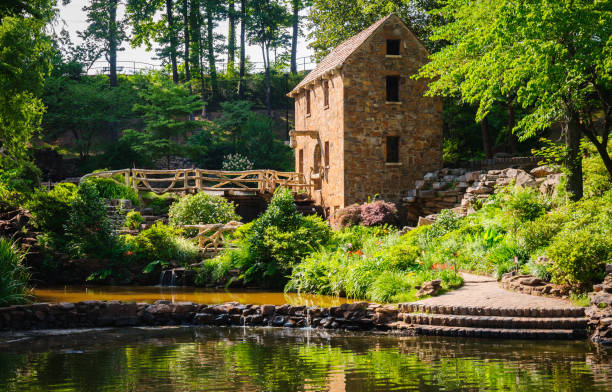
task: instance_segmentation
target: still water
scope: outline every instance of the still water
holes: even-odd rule
[[[284,304],[328,307],[354,301],[349,299],[330,296],[305,294],[253,291],[226,291],[189,287],[147,286],[67,286],[55,288],[40,288],[33,291],[38,302],[76,302],[88,300],[100,300],[108,301],[113,300],[143,302],[151,303],[157,300],[170,300],[175,302],[186,301],[203,304],[218,304],[235,301],[244,304],[254,304],[258,305],[265,304],[280,305]]]
[[[41,337],[10,343],[0,337],[0,391],[7,391],[351,391],[378,391],[401,390],[428,391],[612,391],[612,352],[592,346],[588,342],[474,340],[461,338],[411,337],[268,328],[202,328],[172,327],[149,329],[129,329],[80,333],[65,337]]]

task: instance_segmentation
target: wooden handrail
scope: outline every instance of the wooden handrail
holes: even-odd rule
[[[287,187],[294,191],[310,191],[312,184],[307,183],[304,175],[300,173],[268,170],[227,171],[193,168],[191,169],[161,170],[153,169],[126,169],[106,171],[88,174],[82,177],[81,181],[91,177],[97,177],[110,178],[118,183],[133,187],[137,191],[149,191],[157,194],[172,193],[193,193],[201,191],[228,191],[232,192],[249,191],[264,194],[272,194],[276,188],[282,186]]]

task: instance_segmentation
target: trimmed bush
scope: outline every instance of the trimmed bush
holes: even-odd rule
[[[203,192],[193,195],[187,195],[171,205],[169,211],[169,221],[172,226],[185,225],[206,224],[219,223],[226,223],[233,220],[237,221],[241,219],[235,212],[235,205],[231,202],[220,196],[209,195]]]
[[[341,227],[348,227],[352,226],[357,225],[361,222],[361,209],[358,204],[354,204],[341,209],[336,212],[336,220],[337,224]]]
[[[378,200],[373,202],[361,205],[361,221],[364,226],[374,226],[386,224],[393,224],[397,223],[397,207],[392,203],[381,200]]]
[[[25,254],[19,250],[15,242],[4,237],[0,237],[0,306],[4,306],[23,303],[27,302],[29,298],[28,294],[29,290],[27,285],[30,277],[28,270],[24,263]]]

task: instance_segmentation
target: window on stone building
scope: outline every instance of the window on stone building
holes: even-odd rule
[[[399,102],[399,94],[400,76],[396,75],[386,76],[386,101],[391,102]]]
[[[329,82],[328,80],[324,80],[322,84],[323,90],[324,106],[326,109],[329,105]]]
[[[304,173],[304,153],[303,149],[299,149],[298,156],[298,172],[300,173]]]
[[[330,163],[330,156],[329,145],[329,141],[326,141],[324,145],[324,163],[325,167],[329,167]]]
[[[400,163],[399,156],[399,136],[386,136],[386,163]]]
[[[308,116],[311,112],[311,103],[310,94],[310,90],[307,90],[306,93],[306,113]]]
[[[387,49],[386,54],[389,55],[400,55],[400,40],[398,39],[387,39],[386,44],[387,42]]]

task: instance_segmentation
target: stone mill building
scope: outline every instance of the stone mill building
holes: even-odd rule
[[[295,129],[290,132],[290,144],[295,149],[296,169],[314,184],[312,195],[314,201],[333,212],[350,204],[364,202],[376,195],[388,201],[398,202],[426,172],[442,168],[442,105],[440,99],[423,97],[427,81],[410,78],[427,61],[428,51],[397,15],[391,14],[337,46],[287,95],[295,99]]]

